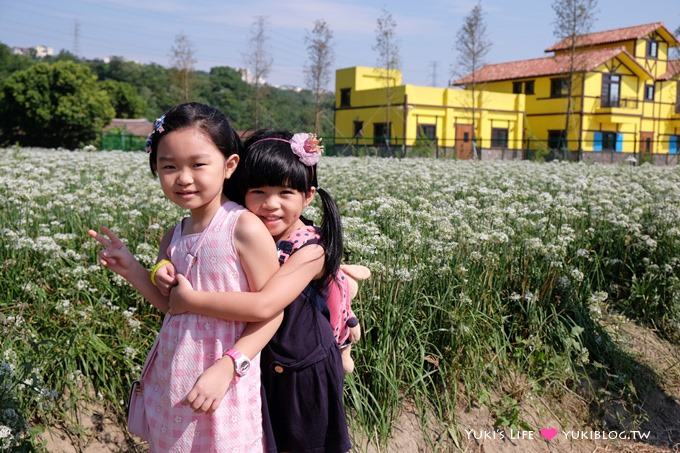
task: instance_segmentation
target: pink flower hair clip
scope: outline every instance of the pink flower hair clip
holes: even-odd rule
[[[317,137],[315,133],[295,133],[291,139],[290,143],[293,153],[298,156],[302,163],[308,166],[312,166],[317,164],[324,149],[323,145],[321,145],[321,139]]]
[[[295,133],[290,140],[274,137],[261,138],[250,146],[254,146],[261,142],[268,141],[277,141],[289,143],[292,151],[305,166],[313,166],[317,164],[324,149],[323,145],[321,145],[321,138],[317,137],[315,133]]]

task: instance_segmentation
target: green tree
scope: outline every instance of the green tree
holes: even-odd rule
[[[17,143],[27,146],[57,147],[76,148],[93,141],[101,130],[114,117],[114,109],[106,92],[99,87],[95,76],[88,67],[71,61],[61,61],[53,64],[37,63],[29,68],[15,73],[4,81],[0,89],[2,100],[0,104],[0,141],[6,143]]]
[[[206,98],[210,104],[224,112],[230,120],[236,129],[242,130],[251,128],[253,124],[253,114],[249,104],[249,99],[251,99],[253,87],[241,79],[241,73],[230,67],[214,67],[210,69],[209,78],[209,82],[202,92],[202,96]]]
[[[106,92],[110,99],[115,111],[116,118],[138,118],[145,114],[146,106],[144,100],[137,92],[134,86],[128,83],[111,80],[107,80],[100,83],[100,87]]]
[[[31,57],[20,55],[15,55],[9,47],[1,43],[0,44],[0,83],[12,74],[17,71],[25,69],[33,64]]]
[[[122,57],[112,57],[108,63],[101,60],[87,61],[88,65],[101,81],[112,80],[129,83],[135,87],[146,104],[143,116],[153,121],[177,102],[179,95],[173,91],[168,69],[158,64],[141,64],[126,60]]]

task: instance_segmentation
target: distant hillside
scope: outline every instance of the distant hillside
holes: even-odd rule
[[[174,70],[157,64],[141,64],[126,60],[122,57],[113,57],[108,63],[98,59],[92,60],[81,59],[63,50],[55,56],[42,58],[20,55],[14,55],[9,47],[0,42],[0,84],[15,71],[25,69],[38,62],[50,62],[69,60],[88,66],[97,76],[100,82],[112,81],[128,83],[133,89],[121,94],[120,87],[116,93],[122,96],[134,97],[135,106],[134,113],[141,112],[143,117],[153,120],[173,105],[182,101],[179,89],[173,82]],[[239,72],[232,67],[212,67],[209,72],[193,70],[191,100],[210,104],[225,112],[239,130],[253,128],[252,86],[242,80]],[[311,130],[313,126],[313,95],[309,90],[295,91],[269,87],[265,101],[263,126],[296,130]],[[333,96],[329,92],[324,105],[324,120],[322,120],[322,135],[332,134],[332,116]],[[129,117],[127,112],[113,102],[118,116]],[[109,83],[102,86],[110,92],[114,84]]]

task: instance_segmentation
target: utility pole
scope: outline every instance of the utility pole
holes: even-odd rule
[[[73,46],[73,52],[76,57],[78,57],[80,53],[80,25],[79,20],[76,19],[74,25]]]
[[[432,86],[437,86],[437,62],[433,60],[430,64],[431,68],[431,74]]]

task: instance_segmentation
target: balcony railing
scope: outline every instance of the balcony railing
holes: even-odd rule
[[[601,98],[601,108],[615,108],[634,109],[638,109],[638,99],[634,98],[627,98],[613,99]]]

